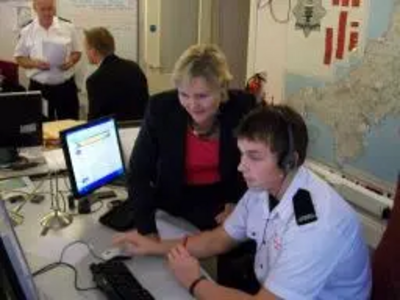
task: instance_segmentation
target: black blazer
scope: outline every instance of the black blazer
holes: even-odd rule
[[[142,119],[149,97],[148,86],[146,77],[138,65],[133,61],[122,59],[115,55],[108,55],[103,61],[99,67],[86,81],[86,86],[88,94],[89,106],[88,119],[93,119],[108,115],[113,115],[118,121]]]
[[[134,216],[137,229],[143,234],[156,232],[155,219],[155,211],[163,201],[162,207],[170,207],[172,211],[183,201],[182,194],[185,183],[184,177],[185,161],[185,148],[188,114],[180,104],[176,90],[155,95],[150,100],[142,126],[133,150],[128,170],[128,186],[129,198],[134,208]],[[240,155],[234,135],[234,131],[242,117],[254,107],[256,101],[252,95],[239,91],[229,91],[229,100],[221,105],[219,114],[220,128],[220,162],[219,166],[222,186],[225,201],[236,203],[244,193],[246,186],[241,174],[237,171]]]

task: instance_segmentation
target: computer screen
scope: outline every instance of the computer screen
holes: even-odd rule
[[[88,195],[95,190],[123,175],[125,171],[121,149],[118,131],[115,120],[112,118],[106,117],[81,125],[66,130],[61,132],[61,139],[67,167],[70,179],[72,192],[75,198],[81,198]]]
[[[5,202],[0,198],[0,299],[9,300],[34,300],[39,299],[38,295],[31,273],[20,245],[13,228],[5,207]]]
[[[42,123],[43,119],[42,108],[42,100],[41,93],[37,91],[31,91],[29,92],[20,92],[0,93],[0,168],[8,168],[17,163],[21,165],[27,162],[18,156],[17,147],[23,147],[38,146],[42,144],[43,139],[42,132]]]
[[[20,92],[0,93],[0,147],[28,147],[41,145],[43,140],[42,131],[43,112],[42,107],[42,100],[41,93],[37,91],[30,91],[28,92]]]

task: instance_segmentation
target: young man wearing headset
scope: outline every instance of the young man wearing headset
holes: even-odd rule
[[[356,214],[340,195],[333,190],[329,185],[303,165],[305,159],[308,142],[307,128],[301,116],[288,106],[278,105],[270,105],[251,112],[243,121],[238,130],[238,144],[241,154],[241,160],[238,168],[243,175],[249,189],[224,224],[213,230],[179,240],[164,240],[158,242],[133,232],[116,236],[114,240],[115,244],[124,246],[135,255],[167,255],[170,267],[180,283],[185,287],[198,299],[257,299],[261,300],[282,299],[368,299],[371,285],[368,249],[363,239],[362,228]],[[198,259],[229,251],[239,243],[250,239],[255,240],[257,244],[257,250],[254,269],[261,288],[257,294],[251,295],[215,284],[201,275]]]

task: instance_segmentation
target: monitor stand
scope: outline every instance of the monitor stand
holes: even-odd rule
[[[0,149],[0,169],[9,168],[15,163],[18,162],[19,158],[17,149],[12,147],[3,147],[1,148]]]
[[[22,224],[24,220],[24,216],[18,212],[16,212],[12,210],[8,210],[8,213],[13,227],[15,227]]]
[[[42,235],[45,235],[45,233],[48,229],[52,229],[57,230],[66,227],[72,223],[72,215],[62,211],[58,208],[54,208],[51,212],[46,215],[41,219],[40,223],[43,228]]]
[[[32,161],[31,161],[27,158],[23,156],[19,156],[17,148],[9,147],[2,147],[4,148],[0,148],[0,170],[3,169],[10,169],[14,171],[21,171],[25,170],[29,168],[36,167],[39,163]]]

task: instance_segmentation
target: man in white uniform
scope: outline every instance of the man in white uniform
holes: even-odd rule
[[[301,116],[289,107],[271,105],[251,112],[242,122],[238,130],[238,145],[242,155],[239,167],[247,183],[249,189],[225,223],[219,228],[180,240],[154,241],[135,232],[128,233],[116,236],[114,242],[118,245],[123,245],[135,254],[166,254],[171,268],[180,283],[187,288],[198,299],[258,299],[262,300],[279,299],[321,299],[325,300],[342,299],[361,300],[369,298],[371,281],[368,249],[362,237],[362,229],[356,214],[348,204],[325,182],[303,166],[308,142],[307,128]],[[254,269],[261,287],[257,295],[251,295],[215,284],[201,276],[199,264],[196,258],[201,258],[219,254],[227,251],[239,243],[252,238],[257,244],[257,250]]]
[[[48,114],[50,120],[57,119],[78,119],[79,113],[79,103],[77,93],[77,88],[74,79],[74,66],[80,60],[81,54],[81,47],[79,43],[75,27],[69,22],[56,16],[55,0],[33,0],[33,7],[38,16],[21,30],[20,35],[15,51],[14,56],[18,64],[22,67],[26,69],[27,76],[30,80],[29,89],[41,91],[43,96],[48,102]]]

